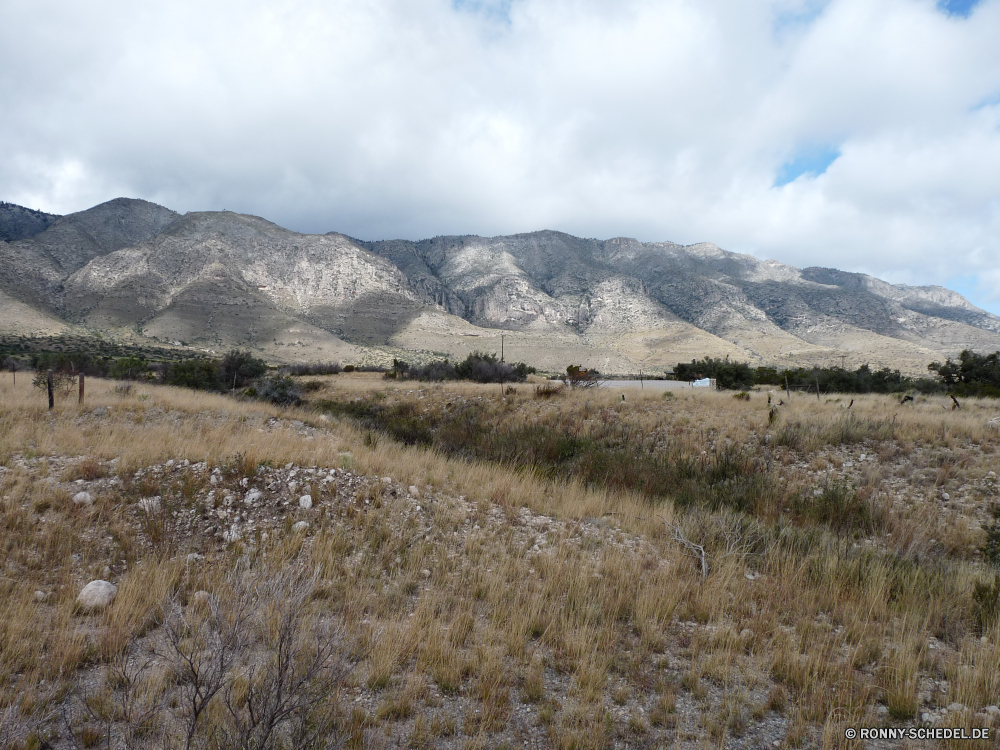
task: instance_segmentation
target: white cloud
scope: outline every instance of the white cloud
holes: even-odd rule
[[[451,3],[447,0],[302,0],[276,5],[258,0],[152,4],[15,0],[0,5],[0,198],[58,212],[78,210],[118,195],[144,197],[183,211],[225,208],[255,213],[306,232],[337,230],[367,238],[463,233],[499,234],[550,227],[585,236],[627,235],[684,242],[706,241],[799,265],[829,265],[919,284],[978,274],[985,298],[1000,270],[1000,2],[983,0],[967,18],[945,15],[932,0],[774,0],[752,4],[733,0],[522,0]],[[774,187],[781,166],[812,149],[841,153],[827,171]]]

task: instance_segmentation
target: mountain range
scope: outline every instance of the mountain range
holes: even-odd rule
[[[573,362],[611,373],[660,372],[678,362],[708,355],[782,366],[871,364],[923,374],[927,364],[966,349],[1000,351],[1000,319],[943,287],[890,284],[867,275],[826,268],[799,268],[723,250],[711,244],[644,243],[631,238],[583,239],[552,231],[496,237],[446,236],[425,240],[362,241],[340,234],[299,234],[254,216],[224,211],[180,214],[144,200],[119,198],[80,212],[59,217],[0,202],[0,334],[26,337],[74,333],[215,352],[238,346],[252,349],[274,361],[334,360],[380,364],[394,357],[423,361],[440,355],[458,359],[475,350],[504,352],[505,358],[556,371]]]

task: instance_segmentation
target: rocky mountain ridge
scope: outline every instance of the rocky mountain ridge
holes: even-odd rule
[[[243,345],[282,361],[335,358],[350,361],[463,356],[474,349],[499,350],[502,333],[507,357],[555,370],[573,361],[609,372],[653,371],[700,355],[727,356],[769,364],[871,364],[924,372],[928,362],[968,349],[1000,350],[1000,320],[946,288],[897,286],[865,275],[824,268],[797,268],[723,250],[711,244],[643,243],[631,238],[583,239],[552,231],[491,238],[472,236],[366,242],[336,233],[304,236],[262,219],[226,211],[179,214],[146,201],[120,198],[87,210],[25,227],[5,218],[18,212],[0,212],[0,232],[20,236],[0,244],[0,331],[24,334],[62,326],[213,351]]]

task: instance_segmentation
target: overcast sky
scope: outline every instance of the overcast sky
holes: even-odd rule
[[[180,211],[225,209],[258,214],[299,232],[339,231],[366,239],[462,234],[507,234],[548,228],[588,237],[632,236],[643,240],[702,241],[799,266],[820,265],[865,272],[896,282],[945,284],[1000,314],[1000,0],[395,0],[174,0],[170,3],[2,0],[0,15],[0,199],[60,214],[80,210],[120,195],[145,198]]]

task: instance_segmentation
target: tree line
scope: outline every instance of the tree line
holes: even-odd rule
[[[675,379],[688,382],[704,378],[714,378],[719,389],[734,390],[746,390],[755,386],[766,385],[799,389],[818,389],[825,393],[900,393],[911,391],[926,393],[947,393],[968,396],[1000,397],[1000,352],[982,355],[965,349],[956,360],[947,359],[945,363],[934,362],[927,366],[931,376],[917,377],[903,375],[900,371],[886,367],[873,370],[867,363],[854,370],[841,368],[803,367],[781,369],[762,366],[754,367],[747,363],[708,357],[688,363],[678,363],[673,372]]]

